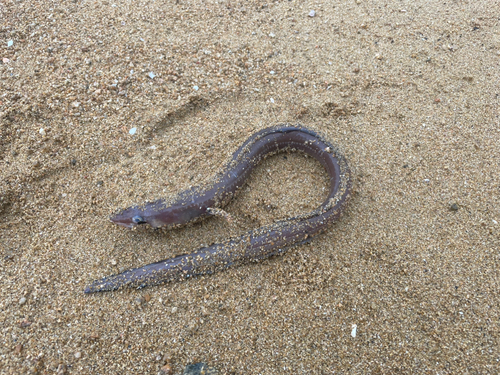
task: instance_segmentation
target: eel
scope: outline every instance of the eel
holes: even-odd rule
[[[300,151],[318,160],[328,173],[330,184],[328,196],[320,206],[311,212],[276,222],[272,224],[251,230],[239,237],[201,248],[194,252],[125,271],[119,274],[105,277],[94,282],[85,288],[84,292],[89,293],[115,290],[124,286],[139,288],[171,281],[185,279],[193,276],[213,273],[229,267],[267,258],[274,255],[282,254],[293,245],[307,241],[312,236],[323,231],[340,217],[351,197],[351,172],[345,159],[336,148],[316,133],[300,125],[281,125],[264,129],[254,134],[235,151],[230,161],[208,186],[191,188],[179,194],[174,198],[167,201],[163,199],[127,208],[113,215],[110,220],[116,224],[130,229],[140,225],[148,224],[155,228],[161,227],[174,228],[201,220],[218,212],[233,198],[245,183],[250,174],[265,157],[286,151]]]

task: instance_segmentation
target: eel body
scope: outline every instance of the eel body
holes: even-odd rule
[[[125,209],[111,217],[111,221],[127,228],[132,228],[138,225],[148,224],[154,227],[176,227],[203,219],[226,205],[244,184],[252,170],[266,157],[283,151],[301,151],[318,160],[327,171],[330,181],[329,193],[325,201],[314,211],[251,230],[239,237],[199,249],[193,253],[179,256],[133,269],[95,281],[85,289],[85,293],[89,293],[114,290],[124,286],[140,288],[165,282],[187,278],[192,276],[212,273],[231,266],[259,260],[282,253],[292,245],[305,241],[310,237],[324,230],[340,216],[350,198],[351,182],[351,173],[344,157],[328,142],[316,133],[301,126],[283,125],[264,129],[252,135],[233,155],[229,163],[214,179],[210,185],[186,190],[170,201],[160,200]]]

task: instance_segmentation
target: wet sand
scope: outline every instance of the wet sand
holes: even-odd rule
[[[500,119],[500,26],[498,1],[453,1],[436,4],[425,1],[251,2],[220,1],[178,2],[10,2],[0,4],[0,374],[158,374],[167,363],[173,374],[181,374],[187,364],[203,361],[217,368],[221,374],[497,373],[500,363],[500,223]],[[130,231],[113,225],[108,217],[120,208],[162,197],[208,182],[247,137],[266,126],[297,122],[323,135],[347,157],[354,175],[354,196],[341,220],[307,244],[291,248],[285,255],[212,275],[138,290],[124,289],[109,293],[83,295],[83,288],[94,280],[130,268],[165,259],[317,207],[326,196],[327,177],[319,163],[296,152],[265,159],[227,210],[235,220],[232,224],[218,217],[171,232],[146,228]]]

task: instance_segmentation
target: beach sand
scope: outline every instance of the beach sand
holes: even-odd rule
[[[497,374],[500,367],[500,156],[500,25],[498,1],[302,1],[8,1],[0,3],[0,374],[141,374],[181,374],[187,363],[206,362],[223,374]],[[116,210],[176,193],[207,182],[251,134],[266,127],[284,123],[301,124],[323,135],[345,155],[353,171],[353,198],[341,219],[324,233],[278,257],[204,277],[142,289],[85,295],[82,289],[96,279],[196,249],[286,217],[313,210],[325,198],[329,180],[319,163],[296,152],[265,159],[227,210],[235,219],[232,224],[218,217],[171,232],[142,227],[131,232],[108,221]]]

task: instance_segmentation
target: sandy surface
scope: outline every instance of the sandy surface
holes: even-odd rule
[[[495,373],[500,367],[500,177],[500,26],[498,1],[378,1],[353,0],[329,2],[273,1],[4,1],[0,3],[0,374],[157,374],[166,363],[178,375],[187,364],[204,360],[224,374],[373,374],[409,373],[454,374]],[[298,153],[266,159],[227,211],[238,220],[231,225],[219,217],[177,231],[125,230],[107,220],[116,209],[175,193],[208,180],[250,134],[267,126],[286,122],[302,124],[322,134],[345,154],[354,172],[354,196],[343,218],[325,233],[279,257],[207,277],[142,289],[84,296],[83,288],[94,279],[183,253],[276,220],[315,208],[323,200],[328,177],[317,162]]]

